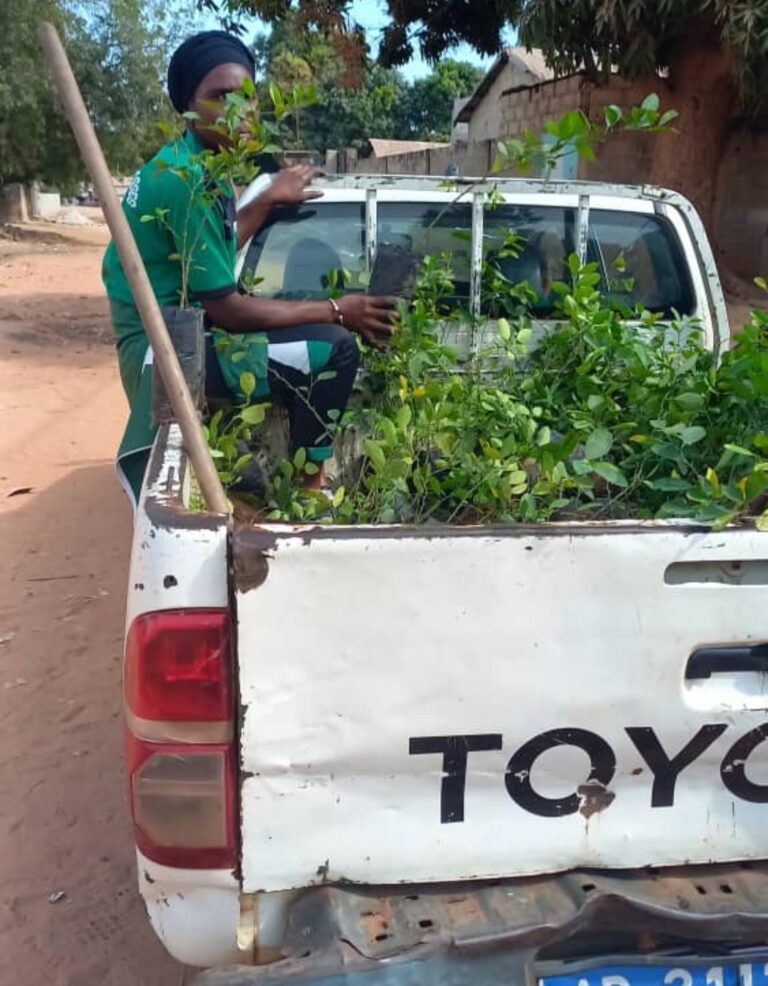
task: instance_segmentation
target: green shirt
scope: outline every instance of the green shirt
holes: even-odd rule
[[[183,279],[182,260],[187,268],[187,304],[199,305],[202,299],[222,297],[236,291],[235,264],[237,247],[235,198],[232,189],[210,184],[202,162],[193,159],[205,149],[195,134],[188,130],[183,138],[166,145],[136,173],[122,204],[159,305],[178,306],[182,300]],[[155,432],[151,417],[151,359],[147,338],[115,245],[111,242],[104,257],[102,275],[109,300],[116,335],[121,378],[132,410],[118,455],[118,466],[136,497]]]
[[[159,305],[178,305],[182,302],[183,268],[188,270],[187,303],[194,304],[204,298],[221,297],[235,291],[236,227],[235,199],[232,189],[213,185],[208,180],[202,162],[194,160],[205,148],[193,132],[187,131],[183,138],[166,145],[136,173],[123,200],[123,207]],[[133,305],[132,294],[115,246],[111,242],[104,259],[103,278],[109,299]]]

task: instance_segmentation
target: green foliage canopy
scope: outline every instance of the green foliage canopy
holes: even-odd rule
[[[354,147],[365,148],[369,137],[446,141],[450,139],[453,104],[456,97],[470,95],[482,77],[482,71],[468,63],[445,60],[427,77],[408,84],[399,72],[372,63],[365,57],[364,42],[360,38],[350,47],[343,41],[355,40],[354,32],[343,35],[306,23],[296,12],[291,12],[274,24],[270,31],[257,36],[254,43],[258,73],[262,79],[274,81],[286,92],[296,85],[314,85],[318,92],[318,105],[303,112],[293,135],[293,143],[323,152],[329,148]],[[286,134],[286,143],[291,144],[291,136]]]
[[[460,4],[446,3],[442,0],[386,0],[390,22],[384,32],[381,54],[383,64],[400,65],[410,60],[417,46],[428,60],[435,61],[456,43],[467,42],[480,52],[491,55],[500,51],[505,27],[517,29],[521,44],[542,48],[552,66],[566,73],[584,67],[597,76],[615,65],[625,77],[642,76],[672,66],[686,47],[704,45],[718,50],[729,59],[747,97],[761,101],[768,53],[768,5],[762,0],[473,0]],[[271,22],[279,20],[296,10],[305,23],[345,25],[350,0],[197,0],[202,4],[234,19],[245,14],[256,14]]]
[[[68,192],[86,176],[79,155],[55,93],[36,36],[37,26],[45,20],[53,22],[61,34],[111,169],[116,173],[129,174],[163,142],[156,123],[172,114],[163,89],[168,55],[179,38],[179,30],[187,32],[192,21],[178,4],[172,11],[160,0],[91,0],[87,3],[76,0],[3,0],[0,11],[0,181],[39,181]]]

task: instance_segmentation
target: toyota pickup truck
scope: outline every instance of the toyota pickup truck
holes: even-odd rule
[[[330,984],[506,984],[540,986],[767,986],[768,963],[768,538],[748,525],[715,532],[684,521],[552,523],[498,526],[363,527],[244,524],[190,507],[192,477],[177,425],[166,425],[158,433],[136,518],[128,595],[124,679],[128,771],[141,893],[157,935],[177,960],[202,969],[195,983],[223,986],[321,980]],[[728,322],[715,266],[700,220],[682,196],[655,188],[512,180],[497,183],[504,202],[488,212],[482,183],[458,200],[436,180],[353,176],[321,181],[324,197],[293,210],[278,210],[243,255],[244,271],[272,297],[322,297],[332,266],[363,276],[384,241],[429,254],[448,248],[456,231],[467,231],[472,246],[456,287],[476,313],[482,313],[479,267],[483,244],[496,226],[515,227],[528,245],[514,263],[535,288],[557,247],[607,266],[620,253],[629,269],[623,289],[654,311],[691,315],[712,348],[729,346]],[[543,290],[537,319],[551,317]]]

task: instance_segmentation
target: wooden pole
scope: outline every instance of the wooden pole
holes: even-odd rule
[[[213,512],[228,513],[229,504],[201,428],[197,412],[129,225],[117,196],[107,165],[63,46],[56,30],[50,23],[43,23],[38,32],[38,37],[47,57],[58,93],[75,136],[84,162],[95,187],[143,324],[153,350],[155,366],[160,373],[182,433],[183,442],[207,507]]]

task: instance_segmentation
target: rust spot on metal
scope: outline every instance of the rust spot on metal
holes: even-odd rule
[[[170,498],[166,501],[162,502],[152,497],[148,497],[145,502],[146,514],[155,527],[171,529],[194,530],[208,530],[215,531],[223,524],[227,523],[227,519],[222,515],[206,512],[195,512],[186,508],[179,498]]]
[[[257,529],[241,526],[237,526],[233,540],[233,551],[234,573],[236,588],[242,592],[247,592],[257,588],[265,582],[269,571],[270,550],[274,544],[274,538]]]
[[[166,589],[178,586],[178,581],[174,575],[166,575],[163,580],[163,585]]]
[[[449,914],[452,926],[458,929],[463,929],[475,926],[483,920],[483,913],[476,897],[469,893],[466,897],[448,900],[445,905],[446,909]]]
[[[360,915],[361,932],[365,935],[370,948],[376,948],[375,942],[382,942],[392,937],[392,931],[396,918],[390,901],[386,899],[382,901],[376,900],[374,904],[378,905],[375,910],[362,911]]]
[[[597,781],[590,781],[589,783],[579,786],[577,790],[580,800],[579,812],[587,819],[609,807],[615,798],[615,794]]]

